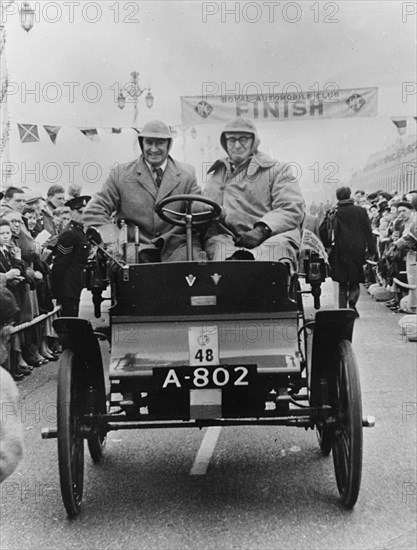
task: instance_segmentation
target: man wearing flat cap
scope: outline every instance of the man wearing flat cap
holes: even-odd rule
[[[68,201],[64,204],[71,209],[71,214],[72,220],[67,226],[59,235],[56,250],[56,255],[54,259],[51,274],[52,288],[53,294],[57,301],[61,306],[61,316],[77,317],[79,312],[79,305],[81,293],[85,283],[84,275],[90,250],[90,246],[83,230],[83,214],[84,210],[91,198],[90,196],[79,196]]]
[[[84,213],[85,226],[99,228],[111,222],[111,216],[115,213],[117,222],[124,220],[128,227],[128,240],[133,241],[135,225],[139,228],[140,247],[139,252],[139,260],[143,262],[164,261],[186,261],[186,245],[185,228],[174,226],[160,218],[155,212],[155,204],[166,197],[182,194],[202,194],[197,182],[194,167],[174,160],[169,154],[173,144],[171,132],[166,123],[156,120],[146,124],[138,138],[142,153],[139,158],[123,165],[119,164],[111,170],[110,175],[100,191],[92,199]],[[193,236],[193,256],[196,257],[201,250],[198,235]],[[172,204],[172,209],[181,212],[186,212],[186,203]]]

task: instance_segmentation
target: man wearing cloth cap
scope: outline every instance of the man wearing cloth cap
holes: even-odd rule
[[[209,170],[210,177],[204,191],[206,196],[223,206],[223,216],[220,221],[213,224],[206,234],[207,239],[205,248],[209,259],[221,261],[227,259],[253,259],[261,261],[272,261],[285,260],[295,270],[297,266],[297,259],[301,238],[301,226],[304,209],[304,203],[299,186],[292,175],[289,167],[258,151],[259,139],[257,130],[250,120],[238,117],[227,124],[220,137],[220,142],[228,157],[216,161]]]
[[[54,296],[62,307],[61,315],[74,317],[78,316],[81,292],[84,287],[84,274],[90,250],[90,246],[84,233],[83,228],[83,213],[85,208],[91,197],[87,196],[80,196],[70,200],[65,203],[71,210],[71,214],[72,220],[64,230],[59,235],[56,248],[56,255],[54,259],[51,273],[52,289]]]
[[[186,249],[185,228],[173,226],[159,218],[154,209],[156,203],[166,197],[181,194],[202,194],[197,182],[194,167],[174,160],[169,154],[173,141],[169,127],[161,121],[153,121],[146,124],[138,139],[142,154],[139,158],[126,164],[116,166],[111,172],[103,187],[92,199],[85,211],[84,218],[86,226],[100,227],[111,222],[111,214],[116,213],[116,221],[125,220],[129,230],[129,240],[133,240],[134,231],[133,226],[139,226],[140,251],[139,255],[140,261],[186,261]],[[193,237],[193,254],[196,258],[201,248],[197,235]],[[172,209],[181,212],[185,211],[186,203],[172,205]]]

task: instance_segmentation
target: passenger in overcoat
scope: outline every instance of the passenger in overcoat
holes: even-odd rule
[[[331,276],[333,280],[339,283],[339,307],[344,308],[348,307],[354,310],[359,317],[356,307],[360,294],[360,283],[364,283],[364,266],[366,259],[366,252],[368,252],[368,257],[372,257],[376,252],[375,241],[370,222],[366,209],[354,204],[354,200],[350,198],[351,192],[350,187],[341,187],[336,190],[337,204],[334,244],[331,249],[329,256],[329,261],[331,269]],[[333,244],[327,241],[325,221],[320,225],[320,233],[324,244],[327,248]]]
[[[192,166],[174,160],[169,154],[173,141],[169,127],[160,121],[153,121],[146,124],[138,139],[143,154],[139,158],[125,164],[120,164],[111,170],[110,175],[100,191],[93,196],[84,213],[84,220],[87,227],[93,226],[99,230],[101,226],[112,222],[112,214],[116,215],[116,221],[125,220],[129,231],[129,240],[133,242],[134,226],[139,227],[140,258],[146,258],[146,252],[150,261],[177,261],[186,260],[186,245],[185,228],[174,226],[161,219],[155,212],[155,206],[158,201],[170,196],[182,194],[201,195],[201,190],[196,180],[195,170]],[[196,257],[201,250],[198,233],[193,236],[193,256]],[[173,204],[169,207],[180,212],[185,212],[186,203]]]
[[[227,124],[220,136],[220,142],[228,157],[216,161],[209,170],[209,177],[204,192],[205,196],[215,201],[223,207],[223,215],[220,221],[213,224],[206,234],[205,249],[210,260],[241,259],[254,259],[260,261],[274,261],[285,260],[296,270],[301,237],[301,228],[304,212],[304,201],[298,184],[288,164],[276,160],[257,150],[260,142],[257,130],[251,120],[238,117]]]

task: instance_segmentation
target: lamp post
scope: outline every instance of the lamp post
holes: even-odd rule
[[[35,19],[35,11],[28,2],[23,2],[20,12],[15,0],[2,0],[0,3],[0,16],[1,20],[0,29],[0,64],[1,68],[0,91],[0,106],[2,114],[0,118],[0,175],[2,184],[9,179],[11,172],[9,150],[10,124],[8,106],[6,102],[7,92],[9,84],[7,66],[6,31],[7,23],[9,16],[19,13],[21,27],[27,32],[33,27]]]
[[[133,100],[134,108],[133,127],[136,127],[138,116],[138,101],[140,96],[147,90],[148,92],[145,98],[146,105],[149,109],[153,107],[154,98],[151,92],[150,87],[146,88],[141,88],[139,84],[139,72],[133,71],[131,74],[131,81],[123,87],[127,95],[125,95],[121,90],[117,98],[118,108],[123,109],[127,101],[130,97]]]
[[[25,2],[22,5],[20,12],[20,23],[23,29],[27,32],[29,32],[32,28],[34,26],[34,22],[35,10],[31,7],[29,3]]]
[[[117,98],[118,107],[122,110],[125,106],[127,101],[133,101],[134,107],[133,128],[137,130],[138,110],[138,102],[141,95],[147,90],[145,101],[146,106],[150,109],[153,105],[154,99],[150,89],[150,85],[146,88],[141,88],[139,84],[139,72],[134,71],[130,73],[131,75],[131,81],[122,88],[126,92],[126,96],[121,89]],[[136,152],[137,148],[137,136],[135,136],[133,144],[134,151]]]
[[[2,24],[1,26],[7,22],[9,16],[19,13],[20,24],[23,29],[28,32],[33,28],[35,21],[35,11],[28,2],[23,2],[19,11],[16,0],[3,0],[0,4],[0,11]]]

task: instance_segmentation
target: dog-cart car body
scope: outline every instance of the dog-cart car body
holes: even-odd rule
[[[249,425],[294,426],[315,429],[323,455],[332,453],[338,490],[343,507],[353,508],[360,489],[362,462],[362,427],[373,423],[362,419],[361,396],[358,369],[351,344],[355,314],[349,309],[317,311],[313,319],[305,320],[302,291],[297,275],[290,276],[287,264],[280,262],[234,261],[215,262],[192,258],[191,234],[194,229],[221,214],[219,205],[201,197],[182,195],[163,200],[156,208],[160,216],[186,228],[190,261],[166,263],[138,263],[138,242],[125,245],[123,260],[118,259],[97,242],[97,254],[90,266],[89,284],[96,308],[96,316],[100,316],[101,291],[111,285],[110,326],[95,332],[90,321],[80,318],[62,317],[53,322],[63,348],[58,375],[57,429],[43,429],[43,438],[57,437],[60,480],[63,501],[69,517],[78,515],[83,493],[85,439],[92,460],[96,463],[101,461],[108,431],[119,429],[136,429]],[[305,262],[305,277],[319,309],[320,284],[325,278],[325,262],[312,253]],[[104,370],[100,342],[109,339],[111,351],[109,368]],[[194,202],[205,202],[207,209],[193,215]],[[169,203],[182,204],[181,213],[168,207]]]

